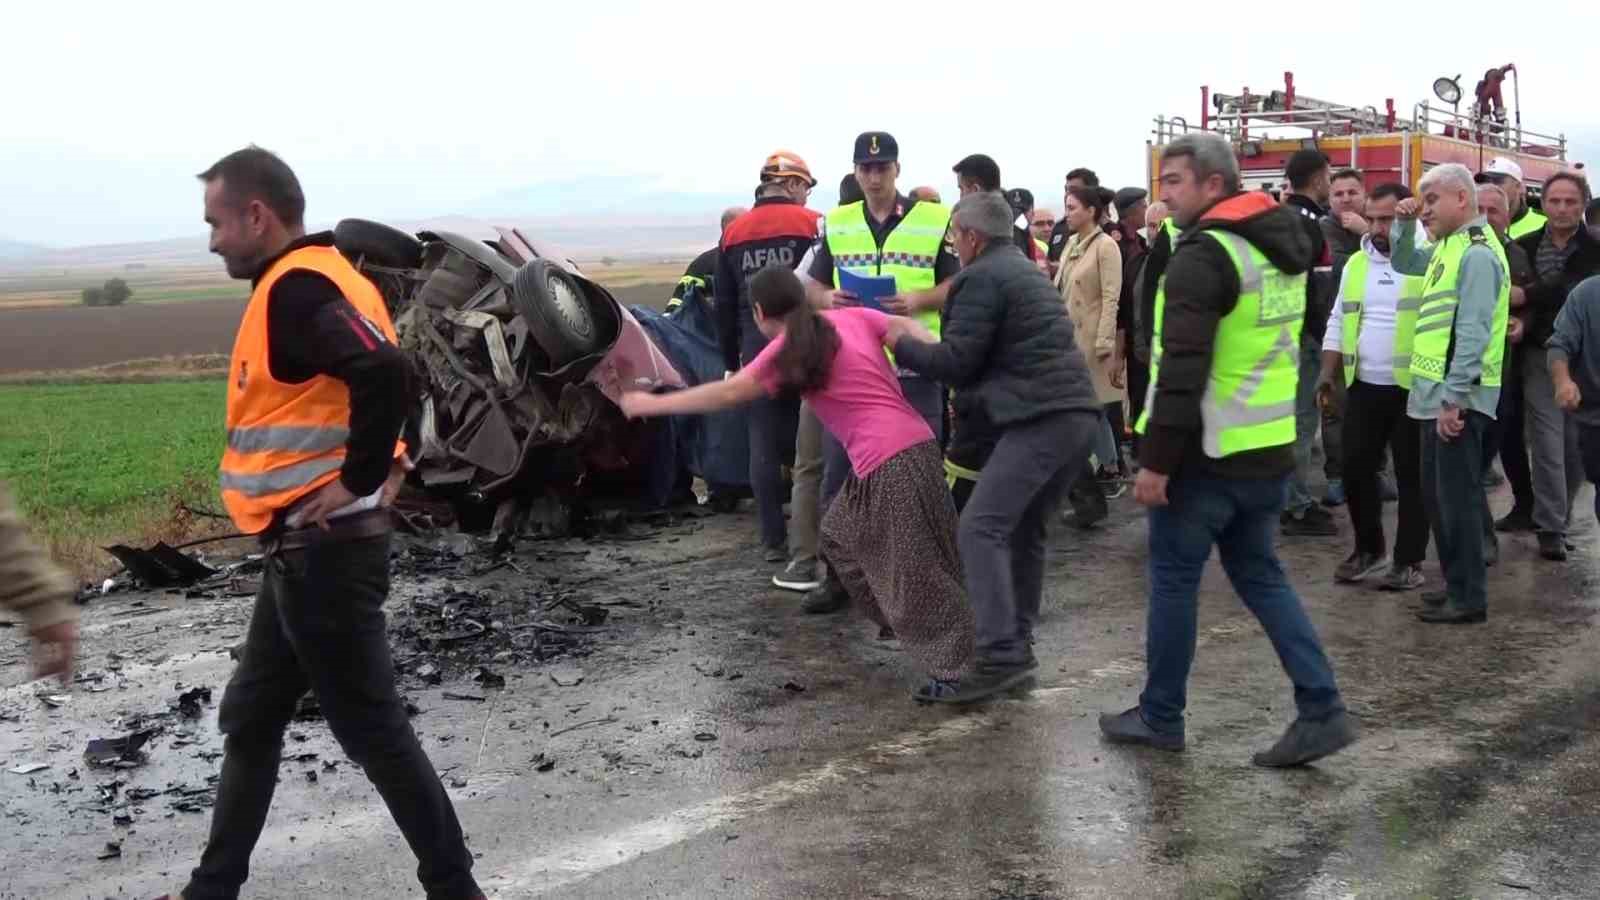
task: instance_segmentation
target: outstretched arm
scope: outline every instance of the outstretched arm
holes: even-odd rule
[[[748,404],[758,399],[765,394],[764,386],[746,369],[741,369],[736,375],[722,381],[709,383],[685,390],[661,394],[634,392],[623,394],[620,405],[622,410],[629,418],[648,418],[675,415],[710,413]]]

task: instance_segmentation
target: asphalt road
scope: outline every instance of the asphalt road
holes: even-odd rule
[[[1102,744],[1094,716],[1134,703],[1142,680],[1144,522],[1126,497],[1109,525],[1087,536],[1063,527],[1052,538],[1038,690],[972,711],[919,708],[908,699],[916,678],[899,651],[860,618],[800,616],[795,597],[766,589],[749,513],[663,528],[642,540],[524,544],[517,552],[524,573],[398,577],[394,603],[480,585],[511,592],[553,577],[613,611],[588,656],[506,669],[507,688],[490,692],[453,676],[437,687],[404,681],[423,712],[412,721],[451,789],[489,895],[506,898],[1108,898],[1595,897],[1600,870],[1597,638],[1594,623],[1599,554],[1585,489],[1580,554],[1566,566],[1539,561],[1530,535],[1505,541],[1486,627],[1420,626],[1402,597],[1332,584],[1331,569],[1347,551],[1348,522],[1340,539],[1285,539],[1282,554],[1326,643],[1364,739],[1344,753],[1302,771],[1256,770],[1249,753],[1270,744],[1294,714],[1288,685],[1266,640],[1215,568],[1206,575],[1186,753],[1159,754]],[[147,898],[178,887],[201,849],[208,816],[173,810],[174,794],[104,805],[97,789],[114,779],[155,792],[198,785],[217,770],[214,708],[153,738],[147,766],[119,771],[87,768],[81,755],[87,739],[114,734],[121,716],[164,711],[178,684],[223,686],[248,601],[112,594],[89,607],[84,666],[103,670],[116,652],[121,674],[52,711],[20,685],[0,694],[0,898]],[[319,722],[296,724],[287,752],[318,757],[287,764],[245,897],[419,897],[412,858],[375,794]],[[20,644],[5,639],[0,685],[24,677]],[[484,703],[444,700],[444,691],[483,692]],[[51,766],[30,776],[5,771],[28,761]],[[121,857],[99,861],[108,841],[120,842]]]

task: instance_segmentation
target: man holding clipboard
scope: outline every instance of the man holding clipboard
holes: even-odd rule
[[[960,260],[946,240],[950,216],[948,208],[936,203],[912,200],[898,192],[895,182],[900,172],[897,143],[891,134],[880,131],[861,133],[854,145],[854,171],[866,200],[839,206],[825,216],[811,264],[805,273],[813,302],[821,307],[864,305],[894,315],[913,316],[937,336],[940,330],[940,316],[948,291],[948,280],[960,270]],[[905,396],[944,443],[944,389],[939,383],[902,369],[898,373]],[[831,483],[824,486],[824,496],[830,495]]]

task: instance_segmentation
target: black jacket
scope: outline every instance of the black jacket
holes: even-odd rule
[[[1141,446],[1141,465],[1166,475],[1247,479],[1281,477],[1293,469],[1293,442],[1218,459],[1207,458],[1202,448],[1201,402],[1209,380],[1218,321],[1234,309],[1240,290],[1238,273],[1230,257],[1215,240],[1199,232],[1212,228],[1244,236],[1285,274],[1307,273],[1315,259],[1308,231],[1293,209],[1276,204],[1268,195],[1250,191],[1223,200],[1201,215],[1197,223],[1184,231],[1166,268],[1166,295],[1162,322],[1163,354],[1155,386],[1155,402],[1147,408],[1151,421]]]
[[[1154,307],[1160,281],[1172,254],[1172,242],[1165,228],[1156,230],[1155,238],[1150,242],[1137,273],[1135,286],[1137,305],[1134,314],[1135,337],[1134,342],[1135,358],[1148,366],[1151,356],[1150,351],[1153,339]]]
[[[1525,308],[1526,329],[1521,346],[1543,348],[1553,332],[1555,319],[1572,290],[1582,281],[1591,275],[1600,274],[1600,243],[1589,235],[1586,229],[1581,223],[1573,239],[1577,242],[1577,248],[1568,259],[1560,278],[1547,281],[1539,277],[1537,270],[1538,251],[1549,226],[1543,227],[1516,240],[1516,244],[1522,247],[1534,269],[1534,282],[1526,286],[1527,302]]]
[[[1311,198],[1298,194],[1290,194],[1283,202],[1284,206],[1298,214],[1301,225],[1310,239],[1312,246],[1312,266],[1307,278],[1306,297],[1306,312],[1302,340],[1305,345],[1319,347],[1325,335],[1328,318],[1337,289],[1337,282],[1333,280],[1333,253],[1323,229],[1323,223],[1328,217],[1327,210]]]
[[[997,441],[997,432],[1053,413],[1074,410],[1099,412],[1100,408],[1085,361],[1075,343],[1073,329],[1059,294],[1048,278],[1009,241],[993,242],[953,279],[943,315],[942,341],[935,344],[908,338],[897,342],[894,354],[899,365],[949,385],[955,390],[956,434],[963,443]],[[964,454],[956,461],[980,467],[982,462]]]
[[[767,341],[754,324],[749,298],[749,279],[767,265],[781,265],[793,270],[800,264],[808,248],[817,239],[820,214],[784,197],[764,197],[757,200],[754,207],[730,223],[722,238],[713,284],[719,339],[726,370],[735,371],[758,354]]]

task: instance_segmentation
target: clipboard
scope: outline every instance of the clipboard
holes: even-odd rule
[[[881,300],[893,296],[898,292],[894,276],[866,276],[860,275],[840,268],[838,275],[838,289],[855,293],[860,306],[885,313]]]

